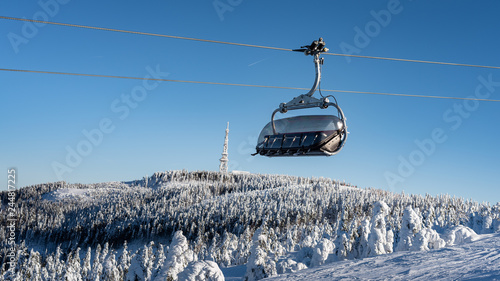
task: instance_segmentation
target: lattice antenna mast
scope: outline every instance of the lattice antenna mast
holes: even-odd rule
[[[228,140],[229,126],[229,122],[227,122],[227,127],[225,131],[225,138],[223,151],[222,156],[220,160],[220,166],[219,166],[221,174],[222,173],[227,173],[228,171]]]

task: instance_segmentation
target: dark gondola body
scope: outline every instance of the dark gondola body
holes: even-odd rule
[[[343,123],[337,116],[329,115],[309,115],[307,116],[299,116],[281,119],[274,121],[276,129],[279,133],[273,135],[272,122],[269,122],[264,128],[259,136],[256,153],[261,155],[270,157],[289,156],[328,156],[333,155],[342,148],[342,143],[344,131]]]

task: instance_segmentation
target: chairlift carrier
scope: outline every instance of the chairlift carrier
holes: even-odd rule
[[[321,69],[324,59],[320,58],[320,54],[328,51],[322,38],[310,44],[294,50],[314,57],[314,62],[316,71],[316,75],[314,83],[311,89],[308,93],[296,97],[287,103],[281,103],[277,109],[272,113],[271,120],[262,130],[257,142],[256,151],[253,155],[261,155],[271,157],[302,156],[331,156],[337,154],[343,147],[346,141],[348,133],[345,118],[343,112],[336,102],[329,101],[328,96],[320,99],[313,97],[313,95],[319,86],[321,78]],[[337,116],[333,115],[313,115],[299,116],[274,120],[276,113],[279,112],[283,114],[290,110],[296,110],[320,107],[322,110],[327,108],[331,106],[337,109]]]

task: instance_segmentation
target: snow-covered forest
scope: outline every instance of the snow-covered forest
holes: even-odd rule
[[[333,180],[274,175],[239,174],[211,172],[168,171],[156,173],[150,177],[135,181],[94,184],[69,184],[62,182],[31,186],[17,190],[15,205],[17,209],[16,242],[17,257],[14,270],[10,272],[8,261],[7,228],[0,228],[1,254],[1,280],[224,280],[221,268],[246,264],[245,280],[255,280],[347,259],[357,259],[400,251],[423,251],[471,241],[476,234],[500,232],[500,202],[494,206],[444,195],[436,197],[400,194],[374,189],[360,189]],[[2,209],[0,220],[2,225],[7,225],[7,213]],[[2,192],[2,208],[9,200],[7,192]]]

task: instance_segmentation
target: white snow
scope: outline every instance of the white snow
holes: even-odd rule
[[[242,265],[226,267],[219,268],[222,271],[225,278],[225,281],[241,281],[246,272],[246,264]]]
[[[330,263],[322,266],[303,270],[298,272],[284,274],[263,280],[285,280],[289,281],[302,280],[412,280],[500,280],[500,233],[476,235],[472,242],[435,250],[412,252],[406,251],[355,260],[348,260]],[[469,231],[465,228],[458,228],[453,232],[463,234]]]
[[[455,245],[467,243],[477,240],[479,237],[473,230],[467,227],[461,226],[457,226],[446,233],[445,237],[447,238],[447,245]]]
[[[216,262],[210,261],[197,261],[189,264],[178,276],[178,280],[193,281],[223,281],[225,280],[222,272]]]
[[[251,173],[247,171],[234,170],[230,172],[233,174],[237,174],[250,175]]]
[[[43,195],[43,199],[51,201],[72,200],[86,200],[90,198],[90,191],[91,190],[87,189],[66,188],[53,191],[47,194]]]
[[[145,192],[146,188],[135,186],[131,186],[121,182],[107,182],[109,183],[91,184],[87,185],[87,188],[77,188],[71,187],[59,189],[55,190],[43,195],[42,199],[55,202],[61,201],[72,200],[81,200],[79,201],[95,200],[96,199],[128,192]]]

